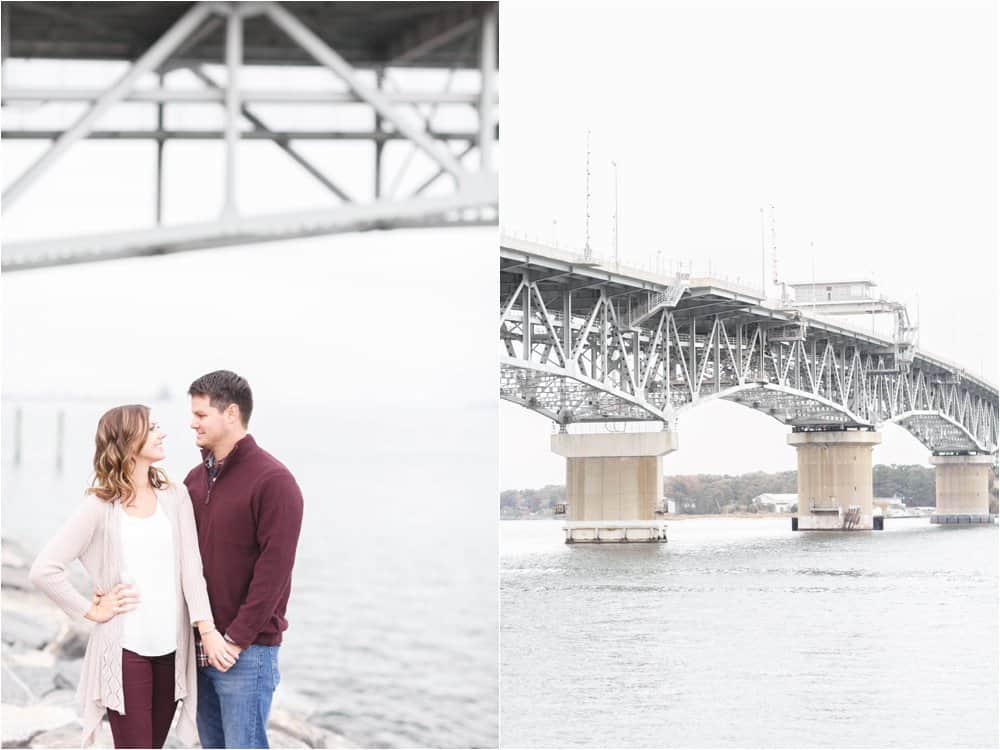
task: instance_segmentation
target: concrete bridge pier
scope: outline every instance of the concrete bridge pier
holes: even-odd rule
[[[973,524],[992,523],[990,512],[990,484],[993,460],[992,456],[980,454],[966,455],[933,455],[930,460],[935,469],[936,495],[936,511],[931,517],[931,524]]]
[[[788,436],[788,443],[796,448],[798,468],[798,512],[792,523],[795,530],[873,530],[873,509],[872,448],[881,442],[881,434],[873,431],[817,431],[813,432],[794,432]]]
[[[666,523],[655,515],[662,498],[662,457],[678,448],[678,433],[663,431],[636,433],[554,434],[551,440],[552,451],[567,458],[567,518],[565,526],[566,543],[649,542],[666,542]]]

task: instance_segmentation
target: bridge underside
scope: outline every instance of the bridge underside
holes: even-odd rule
[[[720,399],[739,404],[763,413],[788,426],[811,430],[838,430],[879,427],[820,397],[771,384],[751,384],[724,389],[673,409],[664,409],[665,400],[652,393],[644,403],[623,393],[610,390],[599,382],[582,375],[570,375],[564,370],[504,356],[501,360],[501,398],[537,412],[561,424],[601,422],[658,421],[670,423],[686,411],[713,400]],[[888,421],[902,426],[935,454],[987,454],[991,451],[972,436],[963,426],[939,412],[911,410]]]
[[[936,454],[957,454],[974,453],[985,454],[990,452],[988,448],[975,439],[963,426],[939,412],[923,411],[912,411],[900,415],[889,421],[900,425]]]
[[[645,402],[609,389],[598,381],[582,375],[570,375],[561,368],[552,368],[507,357],[501,359],[501,397],[542,414],[561,424],[596,422],[656,421],[671,422],[686,410],[716,399],[722,399],[754,409],[792,427],[842,429],[873,426],[825,399],[784,387],[767,384],[751,384],[729,388],[716,393],[708,394],[679,408],[666,409],[663,394],[649,393]]]
[[[720,393],[715,397],[743,405],[772,417],[784,424],[794,427],[841,429],[860,427],[871,427],[869,423],[827,400],[789,388],[767,384],[756,384],[729,389]]]
[[[561,424],[593,422],[667,421],[670,416],[649,404],[644,404],[624,394],[612,392],[596,381],[581,375],[571,376],[564,371],[550,370],[543,366],[505,357],[501,362],[501,398],[537,412]]]

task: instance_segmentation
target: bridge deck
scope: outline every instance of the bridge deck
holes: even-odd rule
[[[479,50],[467,44],[460,32],[479,22],[484,10],[473,2],[295,2],[290,10],[355,67],[418,65],[425,68],[458,67],[475,68],[479,66]],[[187,2],[11,2],[3,4],[4,52],[6,57],[81,60],[135,60],[194,4]],[[315,65],[315,61],[299,46],[263,19],[247,18],[243,57],[247,64],[290,65]],[[221,63],[225,58],[225,24],[220,24],[185,50],[184,59]],[[426,47],[417,60],[416,50]]]
[[[548,281],[561,286],[571,285],[581,308],[592,305],[603,287],[609,297],[621,300],[627,306],[627,298],[643,292],[662,293],[674,282],[674,278],[647,270],[597,260],[587,261],[582,254],[572,253],[529,240],[504,236],[501,240],[500,256],[501,270],[501,299],[513,293],[519,275],[527,273],[542,286]],[[811,329],[822,332],[835,346],[856,345],[892,351],[892,340],[809,315],[799,310],[783,309],[763,299],[760,291],[726,279],[703,276],[687,279],[688,288],[673,312],[681,317],[688,313],[698,318],[698,335],[710,333],[713,317],[749,323],[764,321],[793,325],[804,319]],[[1000,392],[994,384],[968,373],[960,366],[941,357],[918,351],[915,356],[924,368],[944,378],[958,375],[988,398],[995,400]]]

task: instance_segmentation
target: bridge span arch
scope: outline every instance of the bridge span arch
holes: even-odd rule
[[[899,425],[935,454],[939,455],[954,454],[997,454],[996,439],[989,445],[970,431],[966,426],[947,414],[940,411],[922,410],[911,410],[892,417],[887,423]]]
[[[791,427],[821,427],[830,429],[873,428],[874,425],[844,406],[817,394],[785,386],[763,383],[749,383],[730,387],[703,396],[679,406],[674,413],[679,416],[692,411],[702,405],[717,400],[724,400],[755,410]]]
[[[679,418],[709,403],[721,400],[747,407],[792,428],[827,429],[878,429],[886,424],[898,425],[934,454],[996,453],[996,448],[986,444],[956,419],[940,411],[911,410],[877,422],[868,420],[844,406],[820,395],[791,387],[759,382],[730,386],[667,409],[596,379],[555,366],[539,364],[506,357],[501,360],[501,398],[536,412],[561,425],[602,422],[659,421],[671,426]]]
[[[596,422],[655,421],[669,422],[673,417],[652,403],[635,397],[629,393],[612,388],[577,371],[505,357],[501,357],[500,398],[539,413],[560,424]]]

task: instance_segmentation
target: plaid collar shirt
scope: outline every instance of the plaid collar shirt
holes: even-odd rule
[[[213,453],[209,452],[208,456],[204,460],[204,465],[208,473],[210,483],[214,485],[222,469],[226,459],[216,459]],[[195,635],[196,655],[197,665],[200,669],[210,665],[199,630],[196,626],[194,629]]]

